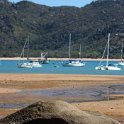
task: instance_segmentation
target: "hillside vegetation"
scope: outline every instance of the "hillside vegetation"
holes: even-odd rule
[[[110,54],[111,58],[119,58],[120,56],[121,43],[123,42],[124,38],[122,35],[120,36],[115,35],[115,34],[124,32],[124,0],[97,0],[86,6],[81,8],[64,6],[60,7],[51,7],[43,5],[39,5],[32,2],[27,1],[23,1],[16,3],[11,3],[6,0],[0,0],[0,57],[13,57],[20,56],[21,51],[27,37],[30,36],[30,56],[40,56],[40,51],[48,52],[50,57],[68,57],[68,48],[69,34],[72,33],[71,57],[78,57],[79,48],[80,42],[82,46],[82,57],[91,57],[96,58],[101,57],[103,51],[107,41],[107,36],[109,32],[111,33],[110,50]]]

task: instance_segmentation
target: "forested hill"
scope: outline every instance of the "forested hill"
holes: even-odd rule
[[[19,56],[26,39],[29,35],[30,41],[30,56],[40,56],[40,51],[45,51],[49,52],[49,57],[68,57],[68,48],[69,34],[71,33],[72,37],[71,52],[71,57],[78,57],[79,47],[81,42],[82,50],[82,57],[92,57],[94,58],[101,57],[103,51],[107,41],[107,35],[110,31],[111,35],[110,46],[110,56],[116,58],[114,57],[119,57],[120,53],[121,43],[123,42],[124,38],[123,36],[119,36],[115,35],[115,34],[124,32],[124,0],[97,0],[86,6],[81,8],[64,6],[60,7],[49,7],[44,5],[40,5],[27,1],[23,1],[16,3],[11,3],[6,0],[0,0],[0,57],[10,57]]]

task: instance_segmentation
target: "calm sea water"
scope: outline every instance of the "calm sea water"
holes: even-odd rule
[[[86,64],[86,66],[82,67],[66,67],[62,66],[62,62],[64,61],[50,61],[50,63],[48,64],[43,64],[43,67],[39,68],[18,68],[17,65],[18,61],[16,60],[1,60],[0,65],[0,73],[33,73],[50,74],[81,74],[98,75],[124,75],[124,66],[119,66],[123,69],[119,71],[107,71],[109,70],[105,71],[95,70],[95,67],[98,66],[99,62],[100,61],[84,61]],[[117,64],[117,62],[115,61],[110,62],[113,64]],[[105,62],[101,63],[104,64],[104,63]],[[64,62],[66,62],[65,60]]]

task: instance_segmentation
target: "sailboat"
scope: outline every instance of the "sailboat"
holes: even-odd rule
[[[24,46],[21,53],[20,57],[24,59],[25,57],[25,50],[26,46],[28,46],[27,51],[27,59],[28,59],[29,45],[29,37],[28,37],[25,42]],[[32,64],[28,62],[26,62],[23,60],[24,61],[19,61],[17,64],[18,68],[32,68]]]
[[[29,60],[29,41],[29,37],[28,37],[25,43],[20,56],[22,58],[26,57],[25,56],[25,49],[27,46],[27,59],[28,61],[25,62],[25,61],[20,62],[16,65],[20,68],[29,68],[38,67],[42,67],[42,65],[39,61],[35,60]]]
[[[121,61],[117,64],[123,66],[124,66],[123,53],[123,43],[122,43],[121,56]]]
[[[110,32],[108,35],[108,40],[107,44],[103,53],[102,60],[106,51],[107,48],[107,56],[106,65],[101,65],[102,61],[100,62],[99,66],[95,67],[96,70],[120,70],[122,69],[112,64],[109,64],[109,49],[110,45],[109,47],[110,37]]]
[[[85,63],[80,60],[72,60],[71,57],[71,33],[69,36],[69,61],[68,62],[63,64],[63,66],[74,67],[78,67],[85,66]],[[81,44],[80,46],[80,51],[79,54],[81,58]]]

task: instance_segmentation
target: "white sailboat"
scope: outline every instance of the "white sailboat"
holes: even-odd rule
[[[123,66],[124,66],[123,53],[123,43],[122,43],[121,56],[121,61],[117,64]]]
[[[24,61],[19,61],[17,64],[18,68],[32,68],[32,64],[27,61],[26,61],[22,60]],[[25,50],[26,46],[28,46],[27,51],[27,57],[28,59],[29,46],[29,36],[28,39],[26,39],[24,46],[21,53],[20,57],[24,59],[25,57]]]
[[[25,56],[25,51],[26,45],[28,47],[27,50],[27,61],[24,61],[20,62],[17,64],[19,68],[29,68],[38,67],[42,67],[42,65],[39,61],[35,60],[29,60],[29,54],[28,56],[29,52],[29,36],[28,39],[26,41],[22,50],[22,52],[20,56],[23,58],[25,57],[24,54]]]
[[[107,48],[107,56],[106,65],[101,65],[102,61],[100,62],[99,66],[98,66],[94,69],[99,70],[120,70],[122,69],[114,65],[110,64],[109,63],[109,48],[110,36],[110,32],[108,35],[108,40],[106,48],[105,46],[105,51],[104,49],[102,60],[106,51]]]
[[[78,67],[85,66],[85,63],[80,60],[72,60],[71,57],[71,33],[69,36],[69,61],[68,62],[63,64],[63,66],[74,67]],[[80,46],[80,51],[79,54],[81,58],[81,44]]]

